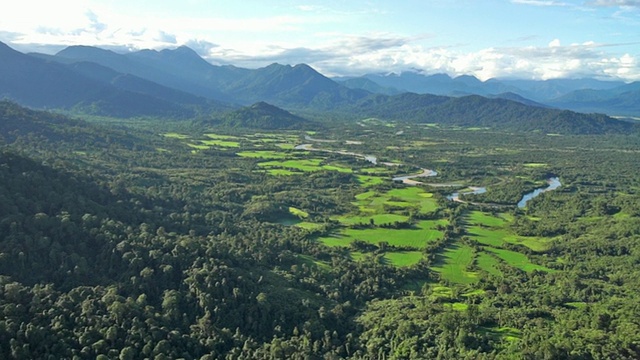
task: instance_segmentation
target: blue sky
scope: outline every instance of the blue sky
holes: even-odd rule
[[[82,0],[37,1],[22,0],[4,8],[0,18],[0,40],[23,52],[35,51],[53,53],[69,45],[92,45],[124,52],[147,48],[160,49],[187,45],[213,63],[255,68],[275,62],[286,64],[307,63],[328,76],[397,72],[412,70],[427,73],[447,73],[453,76],[465,74],[474,75],[484,80],[495,77],[547,79],[562,77],[591,77],[632,81],[640,80],[640,0],[454,0],[335,1],[251,0],[229,1],[212,0],[156,1],[114,0],[110,1]]]

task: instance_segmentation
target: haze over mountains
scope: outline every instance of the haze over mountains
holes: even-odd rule
[[[318,111],[419,122],[437,122],[455,125],[501,127],[552,132],[562,119],[581,128],[577,131],[563,125],[566,131],[580,133],[623,131],[629,126],[600,115],[570,114],[559,109],[605,113],[611,115],[640,116],[640,84],[588,79],[560,79],[543,81],[491,79],[483,82],[472,76],[450,77],[444,74],[424,75],[412,72],[383,75],[368,74],[358,78],[327,78],[306,64],[290,65],[273,64],[263,68],[255,69],[213,65],[186,46],[159,51],[145,50],[123,54],[90,46],[71,46],[54,55],[23,54],[0,42],[0,96],[30,107],[54,109],[65,109],[106,116],[127,117],[139,116],[207,119],[216,114],[263,101],[293,111]],[[275,112],[271,117],[284,114],[262,104],[259,109]],[[288,124],[282,127],[295,128],[288,117]],[[239,117],[237,112],[226,119]],[[262,119],[270,118],[262,113]]]

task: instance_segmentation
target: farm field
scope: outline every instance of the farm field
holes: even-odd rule
[[[359,240],[378,245],[382,242],[386,242],[393,246],[408,247],[416,249],[422,248],[428,243],[437,239],[442,236],[442,232],[435,228],[442,223],[435,221],[425,220],[419,222],[413,227],[409,229],[376,228],[354,229],[346,228],[330,236],[320,237],[319,240],[326,245],[331,246],[348,246],[352,241]]]
[[[513,220],[513,217],[507,214],[492,215],[478,211],[472,211],[466,218],[467,228],[466,226],[468,236],[481,244],[490,246],[499,247],[506,243],[523,245],[534,251],[540,252],[545,251],[554,238],[526,236],[519,236],[513,233],[509,226]]]

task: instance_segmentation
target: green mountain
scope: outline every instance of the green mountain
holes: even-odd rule
[[[90,114],[120,117],[150,116],[180,118],[191,118],[201,113],[228,107],[224,105],[159,85],[131,75],[126,75],[92,63],[74,63],[67,65],[45,60],[20,53],[0,43],[0,60],[3,65],[0,69],[0,97],[18,102],[24,105],[39,108],[71,109]]]
[[[27,106],[71,109],[87,113],[122,117],[145,116],[181,118],[206,118],[231,108],[212,99],[231,99],[238,104],[265,102],[312,115],[328,111],[350,118],[364,116],[414,122],[428,122],[471,127],[488,127],[513,131],[534,131],[585,134],[635,131],[633,125],[607,118],[601,115],[577,114],[549,108],[524,98],[516,93],[506,93],[490,99],[475,95],[455,97],[409,93],[394,95],[372,94],[364,89],[351,89],[328,78],[303,63],[295,66],[275,64],[254,70],[212,65],[186,47],[160,51],[145,50],[129,54],[121,54],[93,47],[76,46],[67,48],[53,57],[34,57],[22,54],[2,45],[0,53],[6,64],[0,71],[0,94]],[[482,82],[471,76],[450,77],[442,74],[428,76],[412,73],[403,73],[397,76],[378,76],[377,80],[399,81],[422,90],[429,86],[450,92],[472,92],[506,88],[494,82]],[[624,109],[633,112],[638,106],[638,91],[632,84],[621,88],[579,93],[565,100],[563,108],[572,106],[579,110]],[[269,128],[296,128],[298,121],[285,114],[260,107],[260,111],[244,109],[237,113],[213,116],[228,126],[246,126]],[[583,80],[577,81],[512,84],[568,89],[572,86],[588,86],[605,87],[611,84]],[[375,86],[371,78],[355,79],[363,86]]]
[[[611,89],[605,89],[597,90],[593,89],[577,90],[548,102],[552,105],[577,111],[604,112],[611,115],[632,116],[640,116],[640,82],[635,82]]]
[[[219,125],[235,128],[245,128],[270,130],[279,129],[308,129],[321,127],[320,125],[298,116],[294,115],[287,111],[264,102],[259,102],[249,106],[223,114],[214,119],[205,121],[206,124]]]
[[[403,94],[395,96],[387,97],[380,95],[371,97],[359,102],[352,110],[364,116],[425,123],[437,123],[447,125],[471,127],[487,127],[510,131],[538,131],[546,133],[585,134],[618,133],[637,132],[639,128],[636,124],[614,119],[602,114],[590,114],[576,113],[571,111],[528,106],[519,102],[503,99],[491,99],[476,95],[454,98],[432,95]]]
[[[329,109],[338,104],[343,104],[362,98],[370,93],[363,90],[353,90],[341,85],[322,75],[307,65],[301,64],[294,66],[275,64],[255,70],[238,68],[233,66],[218,66],[210,64],[200,57],[192,50],[186,47],[161,51],[145,50],[125,55],[93,47],[74,46],[65,49],[56,54],[56,58],[66,62],[70,60],[94,62],[117,71],[130,74],[171,87],[207,98],[244,104],[250,104],[259,101],[266,101],[281,106],[301,108],[306,107],[317,109]]]

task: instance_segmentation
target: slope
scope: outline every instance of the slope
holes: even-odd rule
[[[205,121],[206,124],[215,125],[219,125],[236,128],[246,128],[272,130],[279,129],[308,129],[321,127],[318,124],[292,114],[290,112],[264,102],[259,102],[249,106],[223,114],[216,118],[211,120]]]
[[[476,95],[454,98],[432,95],[403,94],[390,97],[379,95],[370,97],[360,102],[351,109],[362,116],[379,117],[388,119],[469,127],[487,127],[509,131],[539,131],[545,133],[583,134],[626,133],[638,131],[638,125],[618,120],[599,114],[583,114],[569,111],[530,106],[517,102],[504,99],[490,99]]]
[[[176,94],[168,89],[162,89],[152,84],[146,84],[147,93],[135,91],[135,87],[122,85],[114,86],[107,78],[115,76],[109,69],[98,69],[94,66],[80,65],[65,65],[44,60],[20,53],[0,43],[0,61],[4,64],[0,69],[0,94],[3,98],[10,99],[27,106],[42,108],[72,109],[91,114],[125,117],[140,116],[157,116],[192,117],[195,113],[194,109],[175,102],[171,98]],[[168,93],[162,98],[154,96],[163,92]]]

